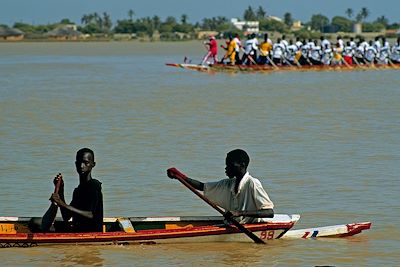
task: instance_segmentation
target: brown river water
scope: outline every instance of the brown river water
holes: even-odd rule
[[[239,147],[248,151],[251,158],[249,172],[261,181],[274,203],[276,213],[302,214],[296,228],[302,228],[368,221],[373,221],[372,229],[354,237],[341,239],[291,240],[273,240],[264,246],[241,243],[203,243],[159,245],[60,246],[0,249],[0,266],[73,266],[77,265],[110,266],[314,266],[319,265],[342,266],[400,266],[400,181],[400,71],[394,70],[339,72],[277,72],[269,74],[209,74],[168,67],[165,62],[182,62],[184,55],[199,63],[205,50],[200,42],[162,43],[109,42],[105,43],[0,43],[0,216],[41,216],[47,208],[54,175],[62,171],[66,185],[66,198],[70,201],[73,188],[79,183],[74,168],[75,151],[86,146],[95,151],[97,165],[92,173],[103,183],[105,216],[218,215],[215,211],[178,183],[165,177],[165,169],[174,165],[191,176],[207,182],[224,178],[224,159],[229,150]]]

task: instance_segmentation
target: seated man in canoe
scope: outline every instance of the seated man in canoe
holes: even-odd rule
[[[236,149],[228,153],[226,159],[226,165],[225,172],[228,178],[217,182],[212,182],[204,183],[188,177],[184,174],[175,168],[171,168],[166,171],[169,178],[176,179],[184,179],[193,187],[198,190],[204,191],[204,196],[222,208],[227,212],[235,216],[240,223],[253,223],[262,222],[264,218],[272,218],[274,215],[274,205],[258,179],[252,177],[247,170],[250,159],[248,155],[244,150]]]
[[[82,148],[77,152],[75,165],[79,176],[79,185],[74,189],[72,201],[69,205],[65,203],[64,192],[64,185],[61,174],[54,179],[56,189],[50,198],[51,206],[42,219],[41,227],[41,231],[48,232],[55,218],[59,206],[64,222],[68,222],[72,217],[72,224],[64,223],[62,229],[56,229],[57,232],[103,232],[103,201],[101,183],[97,180],[92,178],[91,172],[96,163],[94,160],[94,152],[87,148]]]

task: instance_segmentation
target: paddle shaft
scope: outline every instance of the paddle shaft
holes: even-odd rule
[[[195,189],[189,182],[182,178],[178,177],[175,178],[179,180],[179,181],[200,198],[215,209],[216,210],[223,215],[225,215],[225,212],[218,206]],[[229,222],[236,226],[239,230],[245,234],[250,238],[256,243],[261,244],[265,244],[265,242],[249,230],[242,225],[237,221],[231,217],[227,218],[226,218]]]
[[[50,229],[54,221],[58,210],[58,206],[57,204],[53,202],[52,206],[51,204],[50,206],[42,218],[40,226],[41,231],[45,232],[49,232]],[[56,177],[58,179],[55,185],[54,193],[56,193],[57,194],[61,185],[62,180],[62,176],[60,172]]]
[[[58,193],[59,189],[61,185],[62,180],[62,176],[60,172],[57,176],[58,179],[57,182],[55,186],[54,193]]]

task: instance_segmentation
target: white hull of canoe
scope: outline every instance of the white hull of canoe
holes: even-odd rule
[[[330,237],[344,237],[354,235],[366,230],[370,229],[371,226],[371,222],[362,222],[360,223],[355,223],[338,225],[319,227],[303,229],[293,230],[289,230],[282,238],[288,239],[292,238],[293,239],[301,238],[305,239],[309,238]]]

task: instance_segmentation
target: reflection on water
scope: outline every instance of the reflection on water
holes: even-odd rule
[[[400,137],[400,82],[397,71],[317,72],[257,74],[205,74],[166,67],[163,63],[180,61],[186,55],[200,60],[203,52],[201,43],[35,43],[0,44],[0,216],[40,216],[46,210],[52,189],[52,177],[59,172],[64,174],[67,200],[71,199],[72,190],[79,183],[74,168],[74,157],[77,149],[87,145],[95,150],[97,164],[93,175],[103,183],[105,216],[188,215],[213,215],[217,214],[178,183],[166,178],[165,170],[173,165],[193,176],[209,181],[224,177],[225,152],[237,147],[245,148],[251,156],[250,173],[260,179],[275,204],[277,213],[299,213],[303,216],[296,227],[303,228],[366,221],[374,222],[371,230],[353,238],[321,240],[277,240],[264,247],[248,244],[193,244],[142,246],[64,246],[47,248],[1,249],[0,256],[5,265],[41,265],[45,262],[74,265],[225,265],[241,263],[245,265],[305,266],[322,265],[354,266],[359,265],[396,265],[400,244],[398,187]]]

